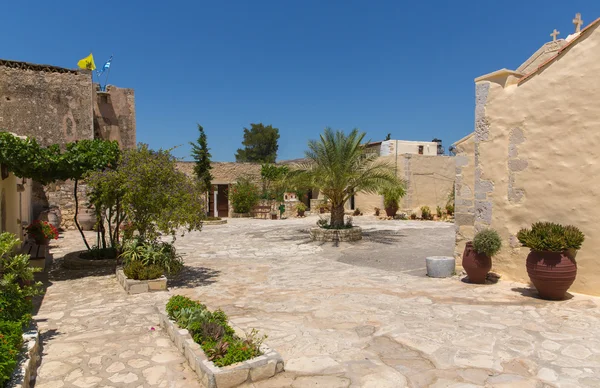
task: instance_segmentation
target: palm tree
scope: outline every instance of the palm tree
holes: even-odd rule
[[[396,178],[394,170],[390,165],[377,161],[378,155],[371,153],[366,153],[364,148],[361,144],[366,134],[354,128],[347,136],[343,131],[334,131],[330,128],[326,128],[319,141],[313,140],[309,141],[308,146],[309,150],[304,153],[309,161],[298,166],[298,176],[305,186],[319,189],[329,200],[331,204],[331,226],[336,229],[344,226],[344,203],[358,192],[362,192],[375,194],[385,187],[402,185],[401,181]]]

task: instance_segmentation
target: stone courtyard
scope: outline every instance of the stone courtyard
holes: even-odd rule
[[[55,260],[48,277],[48,288],[36,317],[43,338],[43,354],[36,387],[198,387],[199,381],[159,326],[155,306],[165,303],[171,295],[182,294],[200,300],[212,309],[222,308],[236,325],[248,330],[255,328],[268,335],[267,343],[284,357],[286,372],[252,386],[263,387],[600,387],[600,298],[576,294],[564,302],[541,301],[527,285],[504,281],[487,285],[472,285],[461,281],[461,276],[445,279],[425,278],[424,257],[430,255],[453,255],[455,226],[445,222],[381,221],[367,215],[353,219],[365,231],[363,240],[356,243],[316,243],[309,240],[308,231],[318,218],[278,220],[229,219],[227,225],[211,226],[177,239],[176,246],[185,256],[186,270],[169,284],[169,291],[127,296],[110,271],[70,271],[60,268],[61,256],[84,247],[79,235],[69,231],[50,247]]]

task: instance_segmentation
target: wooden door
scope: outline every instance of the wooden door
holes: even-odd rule
[[[228,203],[228,185],[218,185],[217,204],[218,217],[228,217],[229,212]]]

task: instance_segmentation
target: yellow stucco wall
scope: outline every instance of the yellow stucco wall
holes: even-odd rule
[[[19,194],[17,191],[17,181],[21,182],[21,179],[16,178],[13,174],[9,174],[8,179],[0,180],[0,214],[6,214],[6,219],[2,222],[0,222],[0,232],[9,232],[15,234],[17,237],[22,238],[22,229],[20,224],[19,211],[20,211],[19,204]],[[4,195],[4,201],[1,200],[1,195]],[[2,204],[5,204],[6,208],[2,209]],[[2,228],[2,224],[5,224],[6,229]]]
[[[482,181],[488,189],[486,200],[491,202],[491,227],[499,231],[504,241],[504,248],[493,260],[493,270],[503,275],[504,279],[528,282],[525,264],[528,249],[520,247],[515,237],[519,229],[537,221],[548,221],[576,225],[587,237],[577,257],[578,277],[571,291],[600,295],[600,261],[597,256],[600,249],[600,207],[597,202],[600,197],[600,184],[596,181],[600,174],[600,107],[597,102],[600,89],[600,34],[596,26],[551,64],[519,85],[511,85],[504,88],[496,83],[484,81],[477,84],[490,84],[484,113],[489,127],[489,133],[483,126],[479,135],[479,163]],[[488,212],[487,205],[482,202],[476,209],[476,225],[484,226]],[[488,182],[493,186],[490,192]]]
[[[447,202],[448,195],[452,189],[455,177],[454,158],[445,156],[410,155],[398,155],[396,165],[396,156],[380,157],[381,161],[387,163],[396,169],[396,175],[408,182],[407,195],[401,200],[400,208],[409,213],[413,211],[420,215],[419,207],[428,205],[434,214],[438,205],[444,209]],[[355,205],[365,214],[373,214],[374,208],[378,207],[383,210],[383,199],[380,195],[360,193],[355,198]]]

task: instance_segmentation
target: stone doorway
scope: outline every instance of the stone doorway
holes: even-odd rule
[[[228,192],[228,185],[213,185],[213,188],[209,194],[209,209],[208,216],[214,216],[215,202],[215,192],[216,194],[216,206],[218,217],[228,217],[229,213]]]

